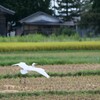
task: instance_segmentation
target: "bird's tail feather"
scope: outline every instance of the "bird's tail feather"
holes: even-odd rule
[[[36,68],[33,70],[39,73],[47,78],[50,78],[50,76],[46,73],[44,69],[40,68]]]

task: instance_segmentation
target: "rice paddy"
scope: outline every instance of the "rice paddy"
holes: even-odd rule
[[[44,51],[18,51],[0,52],[0,100],[100,100],[100,54],[100,50],[56,50],[50,51],[46,50]],[[21,61],[23,61],[30,65],[34,62],[36,62],[38,67],[44,68],[46,71],[51,77],[48,79],[39,74],[35,72],[31,72],[27,75],[24,76],[19,73],[20,68],[16,66],[11,66],[12,64],[20,62]]]
[[[0,43],[0,51],[3,52],[10,51],[8,52],[13,51],[37,51],[52,50],[100,50],[100,42],[98,41],[85,41],[79,42],[76,41],[72,42],[34,42],[36,43],[32,42],[10,42],[6,43],[4,42]]]

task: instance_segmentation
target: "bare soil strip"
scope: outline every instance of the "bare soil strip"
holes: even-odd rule
[[[43,68],[47,71],[46,72],[61,73],[62,73],[77,72],[85,70],[95,70],[93,71],[98,70],[100,70],[100,64],[67,64],[63,65],[50,65],[36,66],[39,67]],[[0,75],[8,74],[12,74],[19,73],[20,68],[15,66],[16,67],[8,66],[3,66],[5,67],[0,67]]]
[[[86,90],[84,91],[93,90],[100,90],[100,76],[78,76],[74,77],[51,77],[50,79],[42,78],[25,78],[19,79],[21,78],[11,79],[1,79],[0,82],[0,91],[4,92],[13,91],[18,91],[16,92],[25,91],[25,92],[29,91],[27,92],[32,91],[82,91]]]

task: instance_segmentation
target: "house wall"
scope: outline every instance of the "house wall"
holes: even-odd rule
[[[37,33],[41,33],[47,35],[49,35],[53,33],[57,32],[57,30],[58,30],[60,26],[56,25],[58,26],[54,25],[24,25],[23,28],[23,33],[26,34],[30,34],[28,33],[32,34]]]
[[[0,12],[0,35],[2,36],[6,36],[7,31],[6,26],[6,18],[3,14],[3,13]]]

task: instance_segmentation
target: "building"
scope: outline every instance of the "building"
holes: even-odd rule
[[[63,23],[62,20],[59,19],[53,16],[47,14],[43,12],[37,12],[19,21],[22,25],[22,27],[16,31],[18,31],[16,34],[23,33],[23,35],[30,33],[34,34],[35,33],[42,33],[46,35],[50,35],[52,33],[57,32],[57,31],[62,23]],[[19,32],[18,30],[22,31],[23,32]]]
[[[8,28],[7,24],[8,20],[7,19],[10,15],[14,15],[15,12],[11,10],[0,5],[0,36],[7,36],[8,29],[6,28]]]

